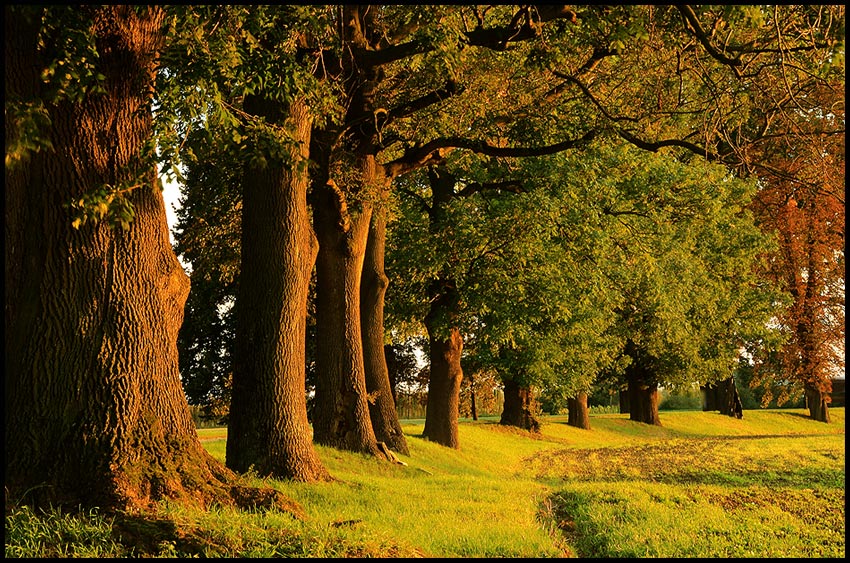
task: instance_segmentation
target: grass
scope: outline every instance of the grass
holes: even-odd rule
[[[300,557],[556,557],[845,557],[844,408],[834,408],[830,425],[809,420],[802,409],[745,411],[744,420],[698,411],[663,411],[661,428],[630,422],[625,414],[591,414],[591,431],[568,427],[564,417],[546,417],[540,437],[501,426],[492,420],[460,422],[461,450],[452,450],[421,439],[422,420],[403,423],[412,455],[400,457],[408,466],[391,465],[360,455],[317,446],[318,454],[337,481],[313,485],[264,480],[301,504],[307,516],[302,521],[282,512],[241,512],[223,508],[202,512],[163,502],[157,514],[133,525],[147,527],[149,541],[141,544],[126,541],[127,518],[120,521],[91,512],[72,515],[53,511],[37,515],[24,506],[6,512],[6,557],[133,557],[137,556]],[[200,429],[202,444],[223,461],[226,429]]]

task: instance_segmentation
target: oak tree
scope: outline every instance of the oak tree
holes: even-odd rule
[[[157,170],[148,150],[153,132],[151,106],[159,55],[168,32],[163,8],[146,6],[5,7],[6,116],[7,164],[6,168],[5,391],[6,487],[10,499],[73,506],[140,507],[164,497],[207,502],[228,502],[234,475],[201,448],[180,383],[176,343],[189,286],[188,279],[171,248]]]

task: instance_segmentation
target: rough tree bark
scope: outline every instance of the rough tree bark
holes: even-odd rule
[[[581,392],[574,397],[568,398],[568,425],[584,429],[590,429],[588,402],[587,393]]]
[[[360,312],[361,280],[373,205],[366,201],[361,202],[357,210],[348,210],[346,196],[331,178],[319,177],[314,183],[314,225],[319,242],[317,263],[316,304],[316,372],[317,378],[314,415],[314,440],[319,443],[345,450],[367,453],[383,458],[384,454],[378,449],[368,407]],[[374,173],[374,157],[362,157],[359,168],[364,174],[364,184]],[[326,160],[324,170],[330,171]]]
[[[243,182],[242,231],[240,280],[236,303],[236,334],[232,398],[229,419],[226,455],[227,466],[242,473],[252,467],[260,474],[308,482],[331,479],[314,450],[307,416],[305,391],[305,348],[307,301],[310,279],[318,247],[310,222],[306,199],[309,178],[299,165],[307,160],[312,119],[304,102],[295,102],[288,108],[250,96],[245,102],[246,111],[289,126],[300,144],[291,150],[290,162],[271,160],[264,168],[246,167]]]
[[[409,449],[399,419],[389,378],[384,347],[384,298],[389,282],[384,269],[386,217],[384,209],[376,209],[373,214],[368,237],[361,284],[361,317],[365,375],[370,417],[376,439],[383,442],[394,451],[409,455]]]
[[[390,444],[400,451],[408,450],[396,415],[387,421],[384,417],[395,413],[389,389],[389,378],[383,353],[383,294],[387,283],[383,269],[383,239],[371,247],[381,255],[372,258],[369,265],[381,267],[367,272],[369,286],[361,296],[363,269],[373,209],[370,198],[382,194],[393,177],[376,161],[380,145],[373,97],[382,74],[374,45],[369,41],[378,41],[374,26],[376,13],[372,6],[341,6],[339,28],[346,53],[340,60],[340,76],[347,94],[345,125],[338,131],[322,131],[319,176],[314,185],[314,223],[320,246],[317,262],[317,384],[314,421],[315,441],[340,448],[386,457],[378,447],[370,415],[380,416],[379,429]],[[371,310],[365,327],[361,318],[361,297],[367,298],[372,308],[380,306],[381,311]],[[370,414],[366,377],[374,387],[375,408]],[[330,167],[349,160],[354,160],[341,175]],[[335,181],[352,174],[360,177],[338,187]],[[340,143],[339,131],[347,131],[344,140]],[[359,199],[350,209],[351,197]]]
[[[461,355],[463,347],[463,342],[459,329],[451,321],[456,313],[454,306],[456,298],[452,283],[441,280],[437,280],[431,284],[429,292],[432,297],[431,306],[424,323],[429,337],[429,351],[430,371],[426,409],[426,415],[423,435],[430,440],[451,448],[459,449],[458,427],[460,386],[462,381]]]
[[[151,135],[150,97],[165,13],[158,7],[101,6],[80,8],[90,19],[100,55],[96,69],[105,76],[105,95],[87,95],[82,101],[47,104],[51,127],[45,132],[55,150],[33,154],[21,167],[6,168],[5,431],[7,501],[108,508],[142,507],[164,497],[222,502],[229,498],[232,473],[206,453],[199,442],[180,383],[176,341],[190,284],[170,245],[164,204],[154,166],[132,169],[142,147]],[[38,100],[42,62],[37,58],[36,37],[41,18],[28,20],[5,7],[6,99]],[[128,195],[136,214],[127,231],[101,222],[74,229],[65,204],[106,183],[115,184],[133,179],[142,185]],[[18,134],[11,119],[6,121],[6,141]]]
[[[540,432],[540,424],[538,420],[535,416],[534,401],[533,393],[529,387],[522,385],[511,379],[504,379],[504,401],[503,412],[500,420],[500,424],[518,427],[536,433]]]

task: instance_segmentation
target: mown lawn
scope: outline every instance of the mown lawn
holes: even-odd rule
[[[631,422],[626,415],[591,415],[591,431],[568,427],[564,416],[545,419],[540,437],[501,426],[492,421],[460,423],[461,450],[448,449],[421,439],[422,421],[410,421],[404,425],[412,455],[399,457],[408,465],[393,465],[319,446],[318,453],[337,481],[313,485],[265,480],[301,504],[307,517],[301,520],[277,511],[242,512],[222,508],[204,512],[163,503],[156,517],[148,517],[150,541],[129,545],[116,530],[127,522],[93,512],[82,514],[35,514],[23,507],[6,511],[6,557],[93,556],[343,557],[347,556],[444,557],[845,557],[845,483],[844,408],[834,408],[830,425],[810,421],[803,410],[746,411],[743,420],[697,411],[661,412],[662,428]],[[223,460],[226,429],[200,429],[199,435],[211,453]]]

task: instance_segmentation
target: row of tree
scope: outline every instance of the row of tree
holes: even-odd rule
[[[234,470],[314,482],[331,478],[312,448],[314,442],[384,457],[384,447],[407,453],[392,396],[384,348],[388,257],[400,299],[390,302],[393,327],[419,321],[428,333],[430,368],[425,436],[455,448],[463,344],[474,341],[473,361],[498,370],[521,414],[529,385],[545,382],[578,402],[596,377],[625,374],[633,390],[635,419],[652,423],[652,396],[658,381],[719,380],[744,345],[763,352],[773,292],[751,269],[763,241],[743,209],[755,185],[746,175],[830,194],[817,152],[799,156],[801,140],[818,139],[840,166],[833,141],[843,136],[843,7],[535,6],[173,6],[6,7],[6,396],[7,496],[77,505],[133,506],[168,496],[222,502],[239,496]],[[180,383],[199,384],[197,366],[231,387],[226,469],[204,452],[198,441]],[[177,249],[192,264],[192,288],[170,245],[156,163],[186,180]],[[801,309],[815,323],[836,320],[835,268],[830,264],[816,285],[811,260],[798,285],[833,308]],[[843,262],[843,214],[840,249],[809,244],[807,258]],[[824,397],[823,372],[801,371],[809,390]],[[310,431],[305,391],[308,372],[315,381]],[[820,332],[800,342],[807,351],[824,339]]]

